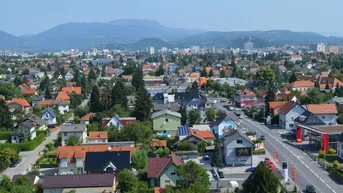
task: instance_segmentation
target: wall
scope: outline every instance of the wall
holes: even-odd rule
[[[337,154],[342,160],[343,158],[343,143],[339,142],[337,142]]]
[[[43,193],[62,193],[63,191],[63,189],[61,188],[54,188],[52,189],[43,189]]]
[[[65,114],[65,113],[69,112],[69,105],[60,105],[59,104],[58,109],[61,114]]]
[[[320,119],[327,125],[336,125],[337,123],[337,118],[336,114],[316,114],[316,116]]]
[[[75,174],[77,170],[76,169],[76,163],[69,163],[68,162],[67,167],[61,167],[62,163],[61,165],[63,159],[62,158],[58,167],[58,172],[60,175],[63,174],[67,174],[69,172],[73,172],[73,174]]]
[[[225,140],[224,143],[224,160],[226,164],[226,165],[230,165],[235,164],[235,166],[242,165],[251,166],[253,162],[252,160],[252,156],[246,156],[237,157],[236,154],[236,148],[248,147],[252,148],[251,153],[253,150],[253,144],[252,144],[241,136],[237,136],[235,140],[231,141],[229,144],[225,144]],[[237,144],[237,140],[242,140],[242,144]]]
[[[169,130],[167,131],[172,130],[177,131],[177,127],[181,125],[181,121],[179,117],[174,116],[172,115],[166,114],[154,118],[153,121],[153,127],[155,131],[160,131]],[[166,122],[166,119],[168,119],[168,122]],[[165,125],[164,123],[165,121]]]
[[[55,125],[56,123],[56,118],[52,118],[50,114],[47,112],[46,112],[42,115],[42,119],[44,119],[46,121],[48,125]]]
[[[62,146],[64,146],[68,143],[66,143],[68,140],[70,136],[75,136],[79,138],[81,144],[82,143],[86,143],[86,136],[84,135],[87,135],[86,132],[60,132],[62,137]]]
[[[160,180],[160,185],[161,187],[165,187],[167,185],[175,186],[176,184],[176,180],[177,182],[178,176],[176,175],[176,166],[173,164],[169,166],[167,170],[165,170],[165,172],[161,175]],[[172,171],[174,171],[175,173],[175,175],[171,175]],[[170,182],[170,184],[165,182],[167,180],[171,181]]]
[[[281,114],[279,114],[279,126],[280,126],[284,129],[291,129],[295,128],[294,122],[294,118],[295,119],[301,115],[301,114],[305,112],[305,111],[300,105],[296,105],[293,109],[288,112],[285,116]],[[293,127],[290,125],[293,124]]]
[[[237,128],[237,124],[234,121],[230,120],[225,120],[220,123],[221,124],[216,125],[211,128],[211,131],[216,137],[221,138],[223,134],[223,130],[228,129],[226,128],[230,128],[230,126],[233,128]]]

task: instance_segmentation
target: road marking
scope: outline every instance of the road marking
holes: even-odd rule
[[[249,120],[245,118],[244,119],[244,120],[258,128],[271,137],[275,140],[286,149],[295,157],[307,168],[321,181],[333,192],[336,193],[336,191],[334,190],[321,178],[307,165],[301,160],[300,161],[299,157],[286,146],[282,143],[276,138],[268,132],[264,131],[264,129],[260,128],[260,126],[254,124]]]

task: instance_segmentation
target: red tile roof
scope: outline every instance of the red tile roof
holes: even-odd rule
[[[286,114],[297,105],[297,103],[293,101],[291,101],[287,102],[279,111],[279,114],[283,114],[284,116]]]
[[[70,100],[70,98],[66,92],[59,92],[56,98],[56,100],[62,99],[65,100]]]
[[[95,115],[95,113],[91,112],[89,113],[79,119],[82,121],[89,121],[91,117]]]
[[[307,110],[314,114],[337,114],[338,112],[335,104],[308,104],[307,106]]]
[[[210,131],[206,130],[191,130],[191,135],[196,135],[202,137],[200,138],[209,139],[214,139],[215,137]]]
[[[273,109],[284,106],[287,102],[285,101],[281,101],[283,102],[269,102],[269,108],[270,110]]]
[[[67,87],[63,87],[62,90],[64,92],[68,94],[74,93],[73,92],[77,94],[81,94],[81,87],[70,87],[72,88]]]
[[[88,138],[91,139],[108,139],[108,132],[106,131],[99,131],[95,132],[89,132],[89,134]]]
[[[23,94],[26,95],[32,95],[36,94],[36,88],[23,88]]]
[[[25,99],[17,98],[13,98],[11,101],[11,102],[19,104],[25,107],[29,107],[30,105]]]
[[[316,83],[309,81],[296,81],[294,82],[289,84],[289,86],[293,88],[306,87],[314,87],[314,84]]]
[[[173,153],[175,152],[171,152],[171,156],[168,158],[149,158],[148,161],[148,167],[147,172],[148,178],[154,178],[159,177],[162,173],[167,167],[168,166],[173,163],[174,164],[177,166],[182,165],[183,165],[183,162]]]
[[[240,96],[256,96],[256,94],[249,89],[245,89],[241,90]]]
[[[42,105],[52,105],[56,104],[56,100],[54,99],[48,99],[41,101],[37,104]]]
[[[166,140],[154,140],[150,143],[150,147],[166,147],[167,143]]]

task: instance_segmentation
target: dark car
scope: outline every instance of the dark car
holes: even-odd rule
[[[203,159],[206,160],[210,160],[210,156],[208,155],[204,155]]]
[[[249,168],[248,168],[244,171],[247,172],[253,172],[254,171],[256,167],[251,167]]]
[[[224,173],[221,171],[217,171],[218,174],[220,178],[224,178]]]
[[[265,140],[265,136],[263,135],[261,135],[260,139],[263,140]]]
[[[11,168],[16,167],[18,163],[16,162],[12,162],[10,166]]]
[[[214,178],[217,178],[217,176],[216,172],[212,169],[211,168],[211,172]]]
[[[313,185],[307,185],[306,188],[306,192],[309,193],[316,193],[316,191]]]

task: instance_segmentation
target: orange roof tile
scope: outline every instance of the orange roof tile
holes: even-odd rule
[[[85,121],[89,121],[91,117],[95,115],[95,113],[91,112],[89,113],[84,116],[80,118],[80,120]]]
[[[36,94],[36,88],[32,88],[26,89],[28,88],[23,88],[23,94],[26,95],[32,95]]]
[[[153,140],[152,142],[151,140],[150,147],[166,147],[167,143],[166,140]]]
[[[289,84],[289,86],[293,88],[304,87],[314,87],[314,84],[316,83],[309,81],[296,81],[294,82]]]
[[[68,94],[74,93],[73,92],[77,94],[81,94],[81,87],[70,87],[72,88],[67,87],[63,87],[62,90],[64,92]]]
[[[308,104],[307,106],[307,110],[314,114],[337,114],[338,112],[335,104]]]
[[[45,100],[41,101],[40,100],[39,105],[52,105],[56,103],[56,100],[54,99],[47,99]]]
[[[91,139],[108,139],[108,132],[106,131],[99,131],[95,132],[89,132],[89,134],[88,138]]]
[[[19,104],[25,107],[29,107],[30,105],[25,99],[17,98],[13,98],[11,101],[11,102]]]
[[[209,131],[207,130],[191,130],[192,134],[193,135],[197,135],[205,139],[212,139],[216,137]]]
[[[65,100],[70,100],[70,98],[67,93],[63,92],[59,92],[56,98],[56,100],[62,99]]]
[[[269,102],[269,108],[270,110],[273,109],[284,106],[287,102],[288,101],[285,101],[281,102]]]

